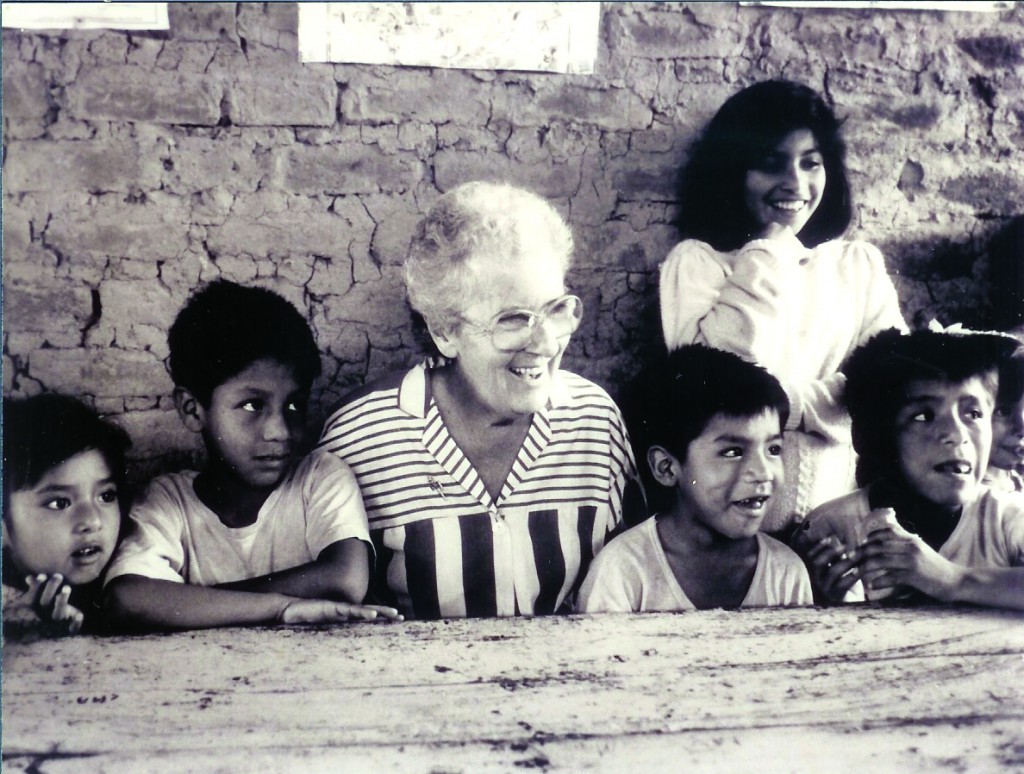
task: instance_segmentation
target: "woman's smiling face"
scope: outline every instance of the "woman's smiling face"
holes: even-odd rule
[[[551,303],[565,294],[564,271],[557,257],[532,253],[509,259],[474,257],[469,263],[477,291],[470,305],[461,310],[462,321],[447,335],[435,338],[442,353],[455,359],[455,366],[478,406],[499,419],[511,419],[518,415],[535,413],[546,406],[562,356],[572,333],[563,333],[551,318],[539,322],[522,348],[512,351],[499,350],[486,330],[499,314],[519,310],[541,313]]]
[[[752,218],[763,230],[773,223],[789,227],[796,235],[802,230],[821,203],[826,183],[826,175],[823,158],[813,134],[809,129],[798,129],[786,135],[771,152],[745,174],[745,204]]]

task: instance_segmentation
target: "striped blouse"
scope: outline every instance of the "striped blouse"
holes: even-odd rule
[[[499,496],[492,500],[479,476],[449,434],[431,394],[426,364],[375,385],[346,403],[327,420],[318,447],[337,454],[353,469],[361,489],[378,558],[377,587],[409,618],[504,616],[553,613],[574,597],[592,558],[622,521],[624,501],[643,503],[624,424],[616,405],[600,387],[576,375],[561,370],[547,408],[536,415]]]

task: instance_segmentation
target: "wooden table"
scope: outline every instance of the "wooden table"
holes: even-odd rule
[[[828,610],[806,609],[585,617],[360,624],[333,628],[234,629],[132,638],[75,638],[5,643],[3,650],[3,771],[48,774],[91,772],[279,771],[430,772],[564,771],[937,772],[1024,771],[1024,615],[966,608],[850,608]]]

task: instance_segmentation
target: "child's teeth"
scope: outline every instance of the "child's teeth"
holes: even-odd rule
[[[942,470],[958,474],[967,474],[971,472],[971,465],[966,462],[949,462],[941,465],[938,467]]]

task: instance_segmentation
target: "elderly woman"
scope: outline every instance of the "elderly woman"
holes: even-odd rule
[[[550,614],[569,605],[591,559],[621,522],[624,499],[635,501],[635,468],[621,414],[603,389],[558,367],[567,345],[582,317],[582,301],[566,291],[565,280],[573,245],[569,229],[551,205],[532,193],[510,186],[477,182],[463,185],[442,196],[417,227],[405,266],[409,303],[422,317],[440,357],[368,387],[351,397],[327,420],[319,446],[338,455],[351,466],[362,490],[377,554],[379,592],[410,618]]]

